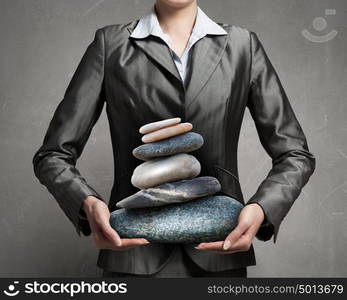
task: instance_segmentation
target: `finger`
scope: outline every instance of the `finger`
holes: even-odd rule
[[[250,247],[252,239],[252,238],[250,234],[251,233],[247,233],[247,234],[242,235],[238,241],[236,242],[227,250],[236,252],[243,251],[248,251]]]
[[[116,231],[107,223],[103,223],[102,226],[102,231],[106,238],[117,246],[119,246],[118,247],[122,245],[122,243],[121,239]]]
[[[237,226],[226,238],[223,244],[223,250],[229,250],[230,247],[239,240],[239,239],[245,232],[248,228],[249,227],[245,224],[241,222]]]
[[[121,239],[118,234],[111,226],[109,222],[109,217],[106,217],[108,216],[102,214],[98,214],[95,218],[95,220],[98,226],[99,226],[99,230],[105,235],[105,237],[117,246],[121,246]]]
[[[143,238],[123,238],[122,241],[122,247],[138,246],[142,245],[150,243],[149,242],[149,241]]]
[[[121,251],[132,248],[148,244],[149,242],[148,240],[140,238],[139,239],[135,238],[136,239],[122,239],[122,246],[118,247],[118,246],[111,245],[109,244],[107,245],[108,249],[117,250],[117,251]]]
[[[216,253],[225,254],[230,254],[238,251],[230,250],[223,250],[223,245],[224,241],[219,241],[217,242],[205,243],[201,243],[197,246],[195,247],[197,250],[208,251]]]
[[[111,242],[102,235],[100,236],[96,236],[97,244],[98,248],[103,249],[120,250],[124,250],[135,247],[141,246],[149,243],[150,242],[144,239],[122,239],[122,244],[121,246],[117,246],[113,243]]]
[[[198,246],[194,247],[198,250],[202,250],[214,252],[223,253],[228,254],[239,250],[240,247],[240,250],[242,245],[240,246],[237,244],[229,249],[229,251],[223,249],[223,245],[224,241],[219,241],[219,242],[201,243]]]
[[[215,243],[202,243],[195,247],[198,250],[208,251],[221,254],[230,254],[243,251],[248,251],[251,243],[251,236],[248,234],[241,236],[241,238],[236,242],[227,250],[223,250],[223,249],[222,245]],[[222,242],[217,242],[220,243],[224,243]]]
[[[222,250],[223,245],[224,241],[217,241],[215,242],[211,242],[201,243],[197,246],[195,248],[199,250]]]
[[[110,244],[113,244],[113,246],[117,246],[116,242],[111,239],[103,229],[103,225],[100,225],[94,217],[89,223],[91,228],[92,234],[92,236],[96,245],[99,249],[103,249]]]

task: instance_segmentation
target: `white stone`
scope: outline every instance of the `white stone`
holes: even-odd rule
[[[181,122],[181,118],[177,117],[178,118],[172,118],[159,121],[155,122],[149,123],[140,127],[139,131],[141,134],[145,134],[151,132],[165,127],[170,126],[177,124]]]
[[[158,185],[163,183],[175,181],[183,179],[193,178],[199,175],[201,170],[201,166],[198,160],[194,156],[184,153],[180,153],[168,157],[158,158],[153,159],[145,162],[136,167],[134,171],[131,179],[131,183],[136,187],[143,189],[154,187]]]

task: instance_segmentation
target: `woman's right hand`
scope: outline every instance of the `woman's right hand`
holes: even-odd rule
[[[110,212],[108,207],[104,202],[97,198],[92,196],[88,196],[83,203],[83,209],[85,212],[91,228],[92,233],[96,246],[100,249],[123,250],[134,247],[144,245],[150,242],[143,238],[127,238],[121,239],[118,234],[111,226],[109,221],[110,219]]]

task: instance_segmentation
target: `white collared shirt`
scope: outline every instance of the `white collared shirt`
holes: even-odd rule
[[[181,57],[176,54],[171,47],[170,42],[170,36],[164,33],[161,27],[156,14],[154,5],[153,4],[149,12],[149,13],[141,17],[136,27],[130,36],[136,38],[144,38],[150,35],[156,36],[162,39],[168,46],[180,75],[185,85],[187,84],[187,75],[190,71],[191,59],[191,48],[197,41],[208,34],[217,35],[223,35],[227,33],[222,27],[208,17],[198,5],[196,19],[193,29],[186,47]]]

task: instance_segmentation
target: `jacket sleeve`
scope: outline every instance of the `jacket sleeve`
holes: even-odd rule
[[[32,161],[35,175],[54,197],[66,215],[74,225],[79,236],[81,231],[85,236],[91,233],[89,224],[82,209],[82,202],[87,196],[92,195],[104,201],[101,195],[91,187],[81,175],[76,167],[76,161],[80,156],[94,126],[101,114],[105,100],[103,87],[104,69],[104,38],[102,29],[98,29],[95,33],[94,40],[90,43],[81,59],[61,101],[58,105],[48,128],[41,146],[34,155]]]
[[[273,234],[275,244],[280,224],[299,195],[315,169],[316,161],[314,156],[309,150],[305,135],[296,117],[279,79],[260,41],[254,32],[250,32],[251,54],[250,89],[247,105],[253,119],[262,145],[272,160],[272,167],[266,177],[261,183],[255,193],[246,204],[257,203],[263,208],[265,219],[256,236],[260,240],[269,240]]]

